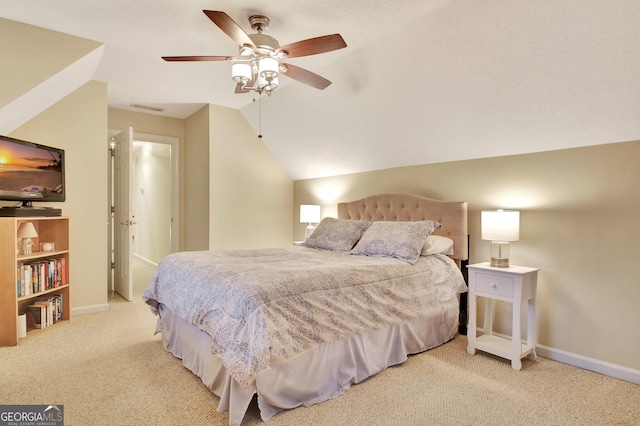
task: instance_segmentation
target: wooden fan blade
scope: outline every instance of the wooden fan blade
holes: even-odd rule
[[[230,59],[233,57],[225,56],[164,56],[161,58],[168,62],[175,61],[225,61]]]
[[[311,86],[318,89],[323,90],[331,84],[332,82],[314,73],[299,67],[293,65],[287,64],[282,64],[287,71],[284,71],[284,75],[303,83]]]
[[[237,43],[241,46],[247,45],[256,48],[253,42],[243,29],[228,15],[224,12],[219,11],[203,10],[204,13],[224,32]]]
[[[276,50],[279,52],[283,52],[290,58],[306,56],[318,54],[340,49],[347,46],[343,38],[338,34],[331,35],[323,36],[300,41],[283,46]]]

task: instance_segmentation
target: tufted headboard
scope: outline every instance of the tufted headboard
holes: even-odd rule
[[[454,258],[460,260],[468,260],[468,245],[467,202],[447,202],[410,194],[389,193],[370,196],[356,201],[337,203],[338,219],[358,219],[374,221],[408,221],[433,220],[442,224],[442,229],[435,231],[434,234],[449,237],[454,241]]]

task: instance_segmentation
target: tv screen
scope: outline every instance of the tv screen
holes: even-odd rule
[[[65,183],[64,150],[27,141],[15,139],[5,136],[0,136],[0,200],[11,201],[20,201],[25,206],[30,206],[32,201],[61,202],[65,200]]]

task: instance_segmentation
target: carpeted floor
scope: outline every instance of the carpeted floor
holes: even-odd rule
[[[640,386],[541,358],[534,362],[525,360],[522,371],[513,371],[508,361],[484,354],[469,355],[466,351],[466,336],[459,336],[453,341],[433,350],[412,357],[403,365],[386,370],[377,376],[358,385],[339,398],[309,407],[303,407],[277,414],[266,424],[275,426],[288,425],[543,425],[640,425]],[[135,275],[143,281],[136,286],[135,302],[126,302],[117,295],[110,296],[110,312],[77,317],[46,334],[15,347],[0,347],[0,404],[64,404],[66,425],[225,425],[228,421],[226,414],[216,412],[218,398],[207,390],[197,378],[161,347],[160,336],[154,336],[155,318],[138,297],[148,277],[141,272]],[[262,424],[254,403],[244,421],[244,425]]]

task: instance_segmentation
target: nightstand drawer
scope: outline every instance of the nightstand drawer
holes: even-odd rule
[[[490,295],[495,295],[513,299],[514,291],[514,282],[512,277],[480,273],[475,273],[475,287],[476,293],[484,293]]]

